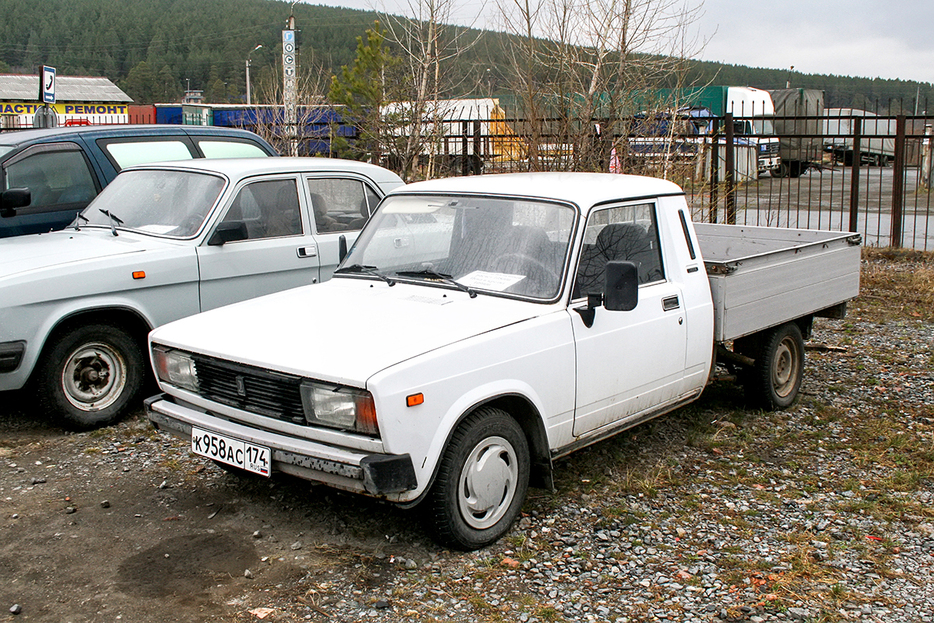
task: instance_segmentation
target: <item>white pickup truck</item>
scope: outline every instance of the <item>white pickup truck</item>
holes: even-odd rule
[[[156,427],[190,439],[192,451],[231,469],[267,475],[279,471],[404,505],[424,504],[429,528],[446,545],[472,550],[494,542],[508,530],[521,509],[529,484],[551,486],[554,459],[697,399],[720,361],[743,379],[749,394],[765,407],[785,407],[794,401],[802,379],[805,337],[816,315],[840,316],[859,288],[860,237],[844,233],[692,224],[682,189],[664,180],[605,174],[530,173],[428,181],[397,189],[385,199],[330,282],[263,297],[168,324],[150,333],[151,356],[162,393],[146,401],[148,416]]]

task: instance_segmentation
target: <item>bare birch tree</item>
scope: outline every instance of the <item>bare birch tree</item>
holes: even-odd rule
[[[549,107],[553,120],[548,130],[571,156],[555,162],[564,168],[605,170],[613,138],[628,133],[628,124],[624,123],[653,90],[672,84],[687,69],[682,60],[697,53],[686,48],[691,39],[690,32],[700,14],[700,2],[692,6],[688,0],[594,0],[584,3],[573,0],[540,0],[536,5],[527,0],[497,0],[507,31],[514,34],[519,56],[535,61],[515,66],[514,82],[528,100],[537,98],[527,85],[545,75],[547,83],[541,84],[537,99],[553,102]],[[540,163],[531,162],[529,167],[534,168]]]
[[[460,82],[448,68],[464,51],[475,44],[479,34],[464,27],[453,26],[455,10],[458,5],[457,0],[408,0],[405,17],[387,14],[383,16],[388,39],[407,65],[411,92],[393,109],[405,117],[402,131],[406,138],[403,157],[407,160],[415,160],[421,155],[427,155],[426,177],[433,177],[437,169],[437,157],[442,151],[445,111],[442,100],[461,86]]]

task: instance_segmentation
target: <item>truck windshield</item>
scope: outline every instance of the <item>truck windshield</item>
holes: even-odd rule
[[[225,179],[212,174],[171,170],[141,170],[123,172],[115,178],[80,215],[81,226],[100,226],[110,228],[126,229],[173,238],[188,238],[198,232],[225,185]]]
[[[455,196],[412,196],[401,195],[387,198],[361,234],[342,266],[341,274],[370,274],[374,271],[402,280],[452,286],[451,280],[472,291],[501,293],[523,297],[547,300],[557,297],[563,280],[569,244],[576,221],[576,210],[567,205],[530,200]],[[366,267],[368,271],[354,270],[357,266]]]

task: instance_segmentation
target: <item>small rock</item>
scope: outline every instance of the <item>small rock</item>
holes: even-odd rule
[[[389,601],[384,599],[379,599],[374,605],[375,608],[380,609],[385,609],[390,608],[390,603]]]
[[[67,514],[72,514],[76,512],[77,508],[73,506],[69,506],[65,508],[66,515]]]
[[[788,613],[793,619],[800,620],[807,620],[810,615],[809,611],[807,609],[792,607],[794,608],[788,608]]]
[[[254,575],[249,568],[244,571],[244,577],[248,579],[254,579]]]
[[[105,509],[108,508],[110,508],[111,505],[109,501],[107,500],[103,500],[102,502],[101,500],[100,506]]]
[[[47,482],[46,478],[38,477],[40,478],[32,478],[31,480],[31,484],[34,485],[39,484],[43,484]]]
[[[14,604],[11,608],[10,606],[9,612],[13,615],[18,615],[22,613],[22,609],[21,605],[17,604]]]
[[[414,570],[418,568],[418,565],[415,560],[411,559],[406,559],[405,564],[404,566],[406,570]]]
[[[254,539],[258,539],[262,538],[262,534],[261,531],[257,530],[252,533],[252,536]]]
[[[290,546],[292,551],[294,551],[302,549],[303,545],[301,541],[296,541]]]

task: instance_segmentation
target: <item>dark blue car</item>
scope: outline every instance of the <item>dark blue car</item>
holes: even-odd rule
[[[140,125],[116,125],[26,130],[0,133],[0,216],[0,238],[63,229],[125,167],[137,164],[198,158],[228,158],[278,155],[272,146],[255,134],[244,130],[206,126]],[[29,189],[29,201],[20,189]]]

